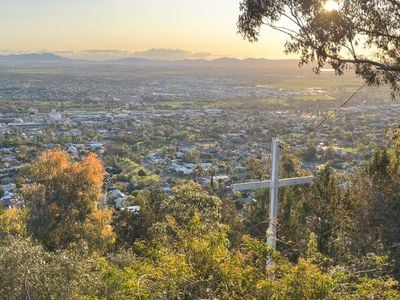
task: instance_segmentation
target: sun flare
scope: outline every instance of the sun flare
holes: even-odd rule
[[[332,0],[328,0],[325,4],[324,7],[327,12],[338,11],[339,9],[339,5],[337,1]]]

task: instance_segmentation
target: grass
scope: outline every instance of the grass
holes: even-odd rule
[[[123,159],[119,164],[119,167],[123,170],[120,175],[124,175],[130,178],[131,182],[136,183],[143,186],[148,186],[153,185],[160,182],[160,176],[157,175],[151,172],[142,166],[131,160],[127,159]],[[144,176],[139,176],[138,174],[140,170],[144,171],[146,175]]]
[[[338,88],[347,87],[351,89],[360,86],[361,82],[359,79],[353,77],[349,78],[348,76],[342,76],[344,77],[337,76],[330,78],[326,78],[325,76],[320,78],[316,77],[314,78],[293,80],[287,81],[283,81],[272,83],[271,85],[276,88],[281,88],[294,91],[310,89],[312,88],[315,89]]]
[[[299,96],[295,96],[294,98],[295,100],[308,101],[324,101],[335,100],[335,98],[327,95],[301,95]]]

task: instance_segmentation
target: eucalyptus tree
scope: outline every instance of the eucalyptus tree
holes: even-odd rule
[[[243,37],[252,42],[259,40],[260,28],[265,25],[286,34],[285,52],[300,55],[300,64],[316,63],[315,71],[319,72],[326,64],[331,65],[337,74],[342,74],[346,68],[354,68],[356,74],[362,78],[368,85],[390,84],[393,97],[400,95],[400,1],[394,0],[342,0],[338,1],[330,0],[242,0],[240,4],[240,14],[238,22],[238,28]]]

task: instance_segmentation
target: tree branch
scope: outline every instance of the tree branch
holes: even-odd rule
[[[331,59],[336,60],[341,63],[361,64],[367,64],[375,66],[385,71],[400,72],[400,65],[391,65],[380,63],[379,62],[367,59],[344,59],[331,55],[327,55],[327,57]]]

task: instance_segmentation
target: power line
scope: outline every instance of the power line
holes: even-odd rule
[[[334,111],[330,113],[321,121],[315,126],[314,126],[312,130],[311,130],[307,133],[303,134],[299,139],[302,139],[308,135],[314,132],[320,127],[324,124],[335,115],[338,111],[349,103],[359,91],[363,89],[367,84],[368,83],[363,83],[350,97],[337,108]]]

